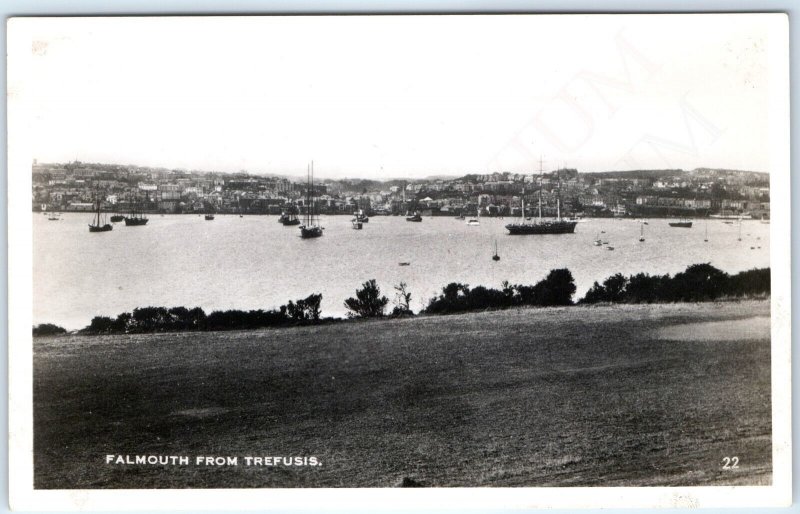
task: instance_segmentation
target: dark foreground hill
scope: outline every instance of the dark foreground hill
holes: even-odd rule
[[[400,485],[444,486],[687,485],[768,484],[771,479],[771,435],[769,301],[527,309],[259,331],[47,338],[34,341],[34,420],[35,488],[388,487]],[[190,464],[118,464],[118,456],[186,456]],[[296,457],[315,457],[322,465],[309,465],[311,459],[290,460],[291,465],[247,465],[246,457]],[[196,457],[236,457],[236,465],[197,464]],[[724,458],[736,456],[738,467],[724,470]]]

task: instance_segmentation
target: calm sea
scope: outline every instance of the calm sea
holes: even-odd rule
[[[594,282],[615,273],[676,273],[690,264],[708,262],[730,273],[769,265],[769,225],[756,221],[742,222],[740,243],[738,225],[718,221],[696,221],[693,228],[671,228],[665,220],[652,219],[644,226],[646,242],[639,242],[640,224],[633,220],[592,219],[578,225],[574,235],[509,236],[503,226],[511,220],[482,218],[478,227],[453,218],[426,218],[420,223],[406,222],[404,217],[372,217],[362,230],[353,230],[348,216],[322,217],[325,235],[319,239],[301,240],[298,227],[283,227],[274,216],[219,215],[212,221],[193,215],[152,215],[146,227],[128,227],[119,222],[110,233],[90,233],[87,226],[92,216],[87,213],[64,214],[61,221],[50,221],[41,214],[33,214],[33,237],[34,245],[33,322],[52,322],[70,329],[83,328],[96,315],[114,316],[141,306],[199,306],[206,310],[274,308],[313,293],[323,294],[323,314],[341,316],[347,312],[342,303],[366,280],[375,278],[386,297],[395,298],[394,285],[404,281],[412,295],[412,308],[417,311],[449,281],[497,287],[504,281],[531,284],[543,278],[551,268],[569,267],[577,284],[576,299],[582,297]],[[614,247],[614,251],[592,245],[598,235]],[[501,261],[492,261],[496,242]],[[703,242],[707,227],[709,243]]]

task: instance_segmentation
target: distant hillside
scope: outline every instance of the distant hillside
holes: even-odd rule
[[[591,176],[593,178],[621,178],[632,179],[636,178],[655,179],[670,177],[686,173],[683,169],[659,169],[657,170],[637,170],[615,171],[591,172],[582,172],[582,174]]]
[[[688,172],[688,173],[694,176],[711,176],[715,177],[734,176],[745,176],[754,179],[769,180],[769,173],[757,171],[710,168],[697,168]]]

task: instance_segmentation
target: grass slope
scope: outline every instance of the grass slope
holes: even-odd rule
[[[406,477],[427,486],[673,485],[762,484],[771,481],[770,352],[768,324],[769,302],[757,302],[522,309],[461,315],[258,331],[91,337],[56,337],[34,341],[34,416],[35,488],[382,487],[399,485]],[[188,455],[239,456],[239,467],[105,465],[105,454]],[[257,467],[240,465],[243,456],[317,456],[323,465],[315,467]],[[722,470],[722,457],[739,456],[739,469]]]

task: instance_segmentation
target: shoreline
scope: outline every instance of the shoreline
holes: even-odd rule
[[[81,333],[81,329],[70,330],[62,334],[34,336],[34,341],[57,338],[84,337],[146,336],[162,336],[189,334],[212,334],[217,333],[232,334],[263,331],[290,330],[304,328],[324,327],[343,324],[379,324],[395,321],[426,320],[430,319],[449,318],[514,311],[536,312],[545,315],[549,312],[557,312],[580,309],[591,310],[613,309],[618,310],[644,310],[663,309],[670,310],[674,308],[683,311],[683,306],[695,305],[700,306],[710,304],[770,304],[772,298],[768,295],[764,297],[760,296],[726,298],[700,302],[626,303],[603,302],[588,304],[575,303],[571,305],[538,307],[532,306],[518,306],[506,308],[494,308],[463,312],[454,312],[438,314],[424,313],[401,316],[392,316],[388,315],[378,318],[361,318],[333,317],[321,318],[318,322],[313,322],[252,328],[241,328],[226,330],[207,330],[197,329],[153,332],[141,332],[106,334]]]

